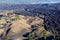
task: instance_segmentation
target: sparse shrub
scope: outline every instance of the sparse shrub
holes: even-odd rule
[[[17,20],[19,17],[20,16],[16,14],[15,16]]]
[[[56,36],[56,32],[54,31],[52,31],[54,39],[52,40],[55,40]]]
[[[32,40],[34,39],[30,36],[28,36],[28,40]]]
[[[47,33],[45,29],[43,32],[44,39],[46,40],[47,37]]]
[[[11,23],[11,20],[7,20],[7,23]]]
[[[1,19],[3,17],[0,17],[0,21]]]

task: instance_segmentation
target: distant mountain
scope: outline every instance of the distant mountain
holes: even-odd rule
[[[0,4],[0,10],[8,10],[13,9],[26,8],[42,8],[51,9],[55,8],[53,9],[59,9],[60,5],[60,3],[51,4],[53,3],[49,4]]]
[[[38,15],[34,13],[42,14],[40,13],[45,14],[47,14],[45,13],[50,14],[54,13],[52,14],[56,13],[60,13],[60,3],[53,3],[55,4],[52,3],[50,4],[0,4],[0,10],[14,10],[15,13],[19,14],[23,14],[23,15],[27,14],[28,15],[33,15],[31,14]]]

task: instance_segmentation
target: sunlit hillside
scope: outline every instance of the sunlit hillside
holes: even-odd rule
[[[14,38],[18,39],[19,40],[27,39],[22,35],[26,35],[24,34],[29,33],[29,34],[32,38],[34,37],[30,35],[32,35],[36,36],[34,35],[35,33],[37,37],[41,37],[39,38],[43,37],[44,37],[44,36],[43,32],[46,31],[46,33],[47,37],[51,35],[52,35],[52,33],[46,30],[45,31],[44,24],[43,25],[44,21],[43,19],[38,17],[39,16],[30,16],[26,15],[28,16],[20,15],[13,13],[13,11],[11,9],[10,11],[6,11],[0,12],[1,13],[0,16],[1,17],[0,21],[0,36],[3,38],[7,37],[6,38],[6,40],[8,40],[12,38],[15,40]],[[36,32],[33,31],[34,29],[35,31]],[[20,39],[17,38],[18,36],[19,38]],[[26,36],[28,37],[27,34]],[[1,16],[1,15],[2,15],[3,16]],[[30,32],[31,32],[31,33],[30,34]]]

